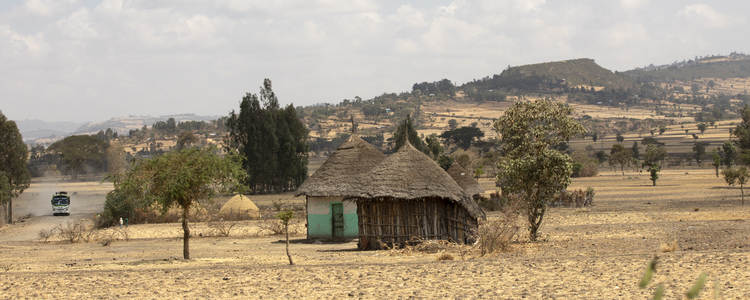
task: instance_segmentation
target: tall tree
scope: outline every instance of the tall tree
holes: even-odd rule
[[[500,160],[501,167],[496,179],[499,184],[503,185],[503,191],[519,195],[525,205],[526,214],[529,225],[530,240],[535,241],[549,202],[554,196],[569,185],[572,168],[571,158],[566,154],[549,147],[567,141],[573,137],[585,134],[585,128],[569,116],[574,112],[570,107],[562,104],[545,101],[536,101],[527,103],[519,102],[510,107],[494,124],[494,128],[502,137],[505,142],[503,150],[506,156]]]
[[[456,129],[443,132],[439,137],[443,139],[445,144],[450,147],[450,146],[454,146],[464,150],[467,150],[472,144],[474,142],[482,137],[484,137],[484,133],[479,128],[473,127],[462,127]]]
[[[78,173],[88,167],[90,167],[96,170],[102,170],[105,165],[106,157],[106,151],[109,145],[102,140],[94,136],[82,135],[68,136],[64,139],[54,143],[48,147],[48,151],[59,155],[63,163],[67,165],[67,170],[72,180],[76,180]]]
[[[248,174],[247,184],[257,193],[261,192],[280,191],[295,189],[306,179],[309,144],[307,143],[308,131],[299,118],[293,104],[288,105],[285,109],[280,109],[277,98],[272,89],[271,81],[266,79],[258,94],[246,93],[241,102],[239,115],[232,110],[227,120],[229,135],[225,140],[225,146],[229,149],[237,149],[246,159],[243,163],[243,167]]]
[[[738,149],[739,154],[739,158],[742,162],[746,164],[750,164],[750,107],[747,103],[741,110],[742,120],[736,126],[732,133],[737,139],[733,140],[734,143]]]
[[[424,152],[425,147],[424,143],[420,138],[415,128],[414,128],[412,119],[410,115],[407,115],[403,123],[401,123],[393,134],[394,142],[394,152],[399,150],[404,144],[405,139],[404,134],[404,127],[406,127],[408,134],[409,143],[413,146],[418,150]]]
[[[728,167],[732,167],[734,164],[734,160],[737,154],[737,149],[731,141],[725,141],[722,145],[723,150],[725,154],[723,164],[727,166]]]
[[[443,154],[445,150],[438,137],[435,133],[433,133],[426,137],[425,136],[426,152],[432,159],[437,161],[439,157]]]
[[[28,150],[19,131],[15,122],[6,118],[0,110],[0,182],[0,205],[6,205],[6,217],[7,223],[12,224],[13,217],[12,208],[12,202],[13,198],[17,198],[30,184],[31,175],[26,166],[28,154]]]
[[[710,145],[709,144],[708,142],[702,142],[700,143],[695,143],[692,149],[693,149],[693,155],[696,162],[699,165],[699,167],[703,157],[706,153],[706,146]]]
[[[172,207],[182,208],[183,248],[183,259],[190,259],[189,243],[190,231],[188,224],[190,209],[204,201],[208,201],[219,192],[226,192],[234,190],[244,191],[241,182],[247,175],[242,168],[241,157],[232,153],[222,157],[217,156],[218,149],[212,147],[203,149],[192,148],[176,152],[167,153],[158,157],[136,162],[131,170],[123,175],[116,175],[108,177],[114,181],[115,190],[127,191],[142,196],[147,206],[155,205],[164,213]]]

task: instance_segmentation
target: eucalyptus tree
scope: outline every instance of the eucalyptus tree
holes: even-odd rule
[[[573,137],[585,135],[586,129],[572,118],[573,109],[562,103],[552,103],[545,100],[525,103],[519,102],[510,107],[501,117],[494,122],[494,128],[501,136],[504,142],[503,153],[507,156],[500,160],[500,169],[496,180],[503,188],[503,193],[511,193],[520,196],[524,204],[529,225],[530,240],[535,242],[550,200],[571,183],[572,165],[570,156],[550,147],[566,141]]]
[[[31,175],[26,166],[28,155],[28,150],[26,146],[15,122],[6,118],[0,110],[0,182],[0,205],[6,205],[6,216],[7,223],[11,224],[13,219],[12,212],[12,202],[13,198],[17,198],[30,184]]]

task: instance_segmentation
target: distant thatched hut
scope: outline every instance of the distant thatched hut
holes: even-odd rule
[[[384,154],[365,141],[353,134],[324,162],[322,166],[297,189],[296,196],[306,195],[307,203],[308,238],[354,238],[358,236],[357,204],[350,201],[342,201],[346,190],[351,189],[357,176],[368,171],[385,158]]]
[[[474,198],[485,192],[484,188],[480,185],[476,179],[462,167],[458,163],[454,161],[453,163],[447,171],[447,172],[456,183],[470,196]]]
[[[389,156],[371,170],[359,177],[360,185],[349,191],[346,200],[351,200],[357,203],[357,212],[359,219],[360,250],[377,249],[381,247],[378,241],[390,244],[402,244],[414,238],[452,240],[459,243],[467,242],[472,236],[478,225],[478,220],[486,217],[484,212],[440,166],[426,155],[416,149],[407,142],[399,151]]]
[[[251,218],[256,219],[261,217],[259,209],[249,198],[240,194],[236,194],[238,195],[233,196],[229,201],[222,206],[218,214],[222,217],[237,218],[243,219],[247,218]]]

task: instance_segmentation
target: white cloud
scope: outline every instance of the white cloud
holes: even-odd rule
[[[649,0],[620,0],[620,7],[628,11],[635,11],[639,9],[643,6],[649,3]]]
[[[704,4],[694,4],[685,6],[684,8],[677,12],[677,16],[681,18],[695,27],[725,28],[746,23],[745,19],[741,17],[724,14],[715,10],[711,6]]]
[[[89,10],[86,8],[80,8],[68,16],[58,21],[56,25],[62,32],[63,36],[73,39],[82,40],[95,38],[99,36],[96,30],[92,27]]]
[[[63,12],[68,9],[74,7],[79,4],[77,0],[24,0],[24,9],[28,12],[34,15],[45,16],[51,16]]]
[[[4,40],[0,47],[2,50],[2,59],[7,63],[18,64],[20,60],[29,60],[29,62],[37,63],[45,60],[53,49],[51,45],[45,39],[45,35],[40,32],[33,34],[25,35],[14,31],[8,26],[0,26],[0,39]]]

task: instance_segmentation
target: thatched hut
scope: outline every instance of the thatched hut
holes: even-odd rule
[[[458,163],[454,161],[453,163],[447,171],[447,172],[456,183],[470,196],[474,198],[485,192],[484,188],[480,185],[476,179],[462,167]]]
[[[395,153],[385,159],[371,170],[358,178],[360,185],[349,191],[345,200],[357,202],[357,212],[359,219],[359,227],[360,249],[380,249],[380,242],[392,245],[403,245],[413,238],[451,240],[460,243],[468,242],[473,236],[478,225],[478,220],[486,217],[484,212],[464,191],[437,163],[421,152],[417,150],[407,142]]]
[[[385,158],[384,154],[365,141],[353,134],[322,164],[320,168],[297,189],[296,196],[306,195],[306,201],[308,229],[308,239],[317,238],[356,238],[358,234],[357,204],[350,201],[343,201],[344,192],[351,189],[357,176],[368,171]]]
[[[233,196],[229,201],[222,206],[218,214],[222,217],[234,218],[238,218],[243,219],[248,218],[257,219],[261,217],[259,209],[249,198],[240,194],[236,194],[238,195]]]

